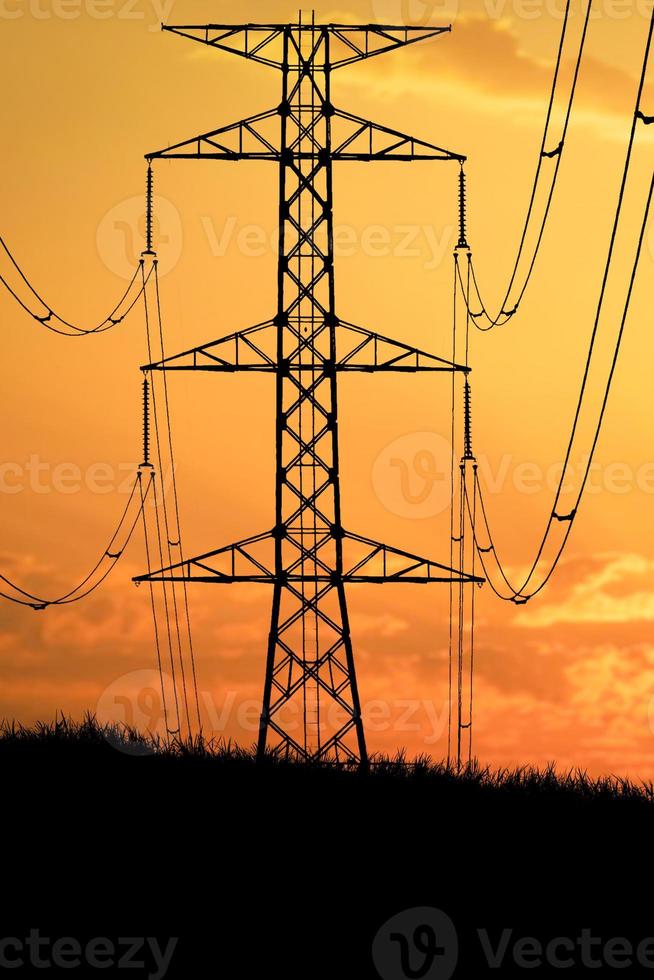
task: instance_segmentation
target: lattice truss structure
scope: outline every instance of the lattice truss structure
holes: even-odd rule
[[[259,739],[259,754],[271,751],[309,761],[368,762],[345,592],[348,583],[424,583],[477,582],[476,577],[344,530],[341,513],[338,420],[338,375],[344,372],[465,372],[466,368],[340,319],[335,311],[332,167],[338,161],[463,161],[463,156],[336,109],[332,101],[331,78],[334,70],[446,32],[451,28],[408,29],[395,27],[336,25],[181,26],[164,28],[194,41],[279,69],[282,95],[276,108],[149,155],[147,159],[269,160],[279,168],[279,212],[278,303],[275,315],[266,322],[144,367],[148,371],[270,372],[276,379],[276,448],[275,522],[273,529],[142,577],[138,580],[219,583],[250,582],[271,584],[272,608]]]

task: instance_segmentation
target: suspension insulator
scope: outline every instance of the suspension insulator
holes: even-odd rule
[[[459,239],[457,243],[457,248],[463,248],[468,249],[466,226],[466,212],[467,208],[466,197],[466,176],[462,165],[459,175]]]
[[[475,460],[472,448],[471,419],[471,390],[469,382],[466,379],[464,387],[464,453],[463,460]]]
[[[150,162],[148,165],[146,185],[146,249],[145,254],[149,255],[154,254],[153,249],[153,174]]]
[[[149,400],[149,382],[146,376],[143,382],[143,461],[141,465],[144,467],[151,467],[150,458],[150,418],[149,413],[150,409]]]

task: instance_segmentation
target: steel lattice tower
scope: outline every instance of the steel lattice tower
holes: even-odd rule
[[[259,740],[259,755],[271,750],[307,760],[368,762],[344,586],[354,582],[474,582],[480,579],[344,530],[341,513],[337,383],[341,371],[464,372],[468,369],[339,319],[335,310],[332,170],[334,161],[464,161],[464,157],[336,109],[332,101],[332,72],[342,67],[451,30],[447,27],[415,29],[400,27],[301,24],[176,26],[163,28],[199,42],[275,68],[281,71],[281,99],[275,108],[145,157],[149,161],[172,158],[271,161],[279,166],[279,210],[278,307],[272,320],[144,367],[144,371],[259,371],[276,375],[276,462],[275,523],[272,530],[141,577],[136,581],[263,582],[271,584],[273,596]]]

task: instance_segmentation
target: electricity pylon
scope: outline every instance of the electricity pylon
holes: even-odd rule
[[[273,529],[142,577],[138,581],[178,581],[216,583],[251,582],[271,584],[273,596],[258,747],[260,758],[270,751],[309,761],[368,762],[346,600],[346,584],[394,582],[419,583],[480,582],[478,578],[344,530],[341,513],[337,380],[342,372],[467,372],[467,368],[341,320],[335,311],[332,166],[339,161],[464,161],[464,157],[337,109],[332,100],[332,71],[451,30],[447,27],[422,28],[302,24],[170,26],[164,30],[281,70],[281,99],[275,108],[148,155],[145,159],[198,159],[270,161],[279,167],[279,216],[278,301],[275,316],[261,324],[144,367],[145,371],[260,371],[276,375],[276,462],[275,521]]]

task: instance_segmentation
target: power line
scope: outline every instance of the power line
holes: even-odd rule
[[[154,440],[161,485],[160,495],[154,490],[156,538],[161,565],[173,565],[173,548],[178,549],[180,562],[184,562],[184,558],[174,452],[166,374],[163,376],[161,405],[153,372],[151,368],[148,372],[154,419]],[[162,595],[174,693],[178,730],[180,734],[182,717],[178,687],[179,682],[188,738],[193,734],[186,669],[184,646],[187,642],[191,671],[191,682],[198,733],[202,729],[195,655],[186,583],[183,583],[182,600],[178,602],[177,584],[171,576],[165,576],[162,582]],[[165,350],[158,271],[158,260],[155,252],[151,250],[152,268],[147,278],[143,267],[143,292],[148,358],[151,364],[154,360],[154,339],[158,344],[161,355],[165,360]],[[170,511],[162,477],[165,470],[164,455],[167,451],[172,483],[172,515]],[[147,287],[147,280],[151,273],[154,278],[154,314],[156,318],[156,335],[152,329]],[[152,192],[152,178],[149,167],[147,189],[148,198]],[[152,220],[152,208],[147,204],[148,228]],[[147,240],[151,242],[151,234],[148,230]]]
[[[479,313],[468,309],[478,330],[487,331],[507,323],[516,313],[531,279],[540,249],[551,208],[564,149],[582,61],[592,6],[592,0],[587,5],[578,53],[576,59],[570,93],[561,137],[556,147],[548,152],[546,148],[568,26],[570,11],[570,0],[566,6],[541,145],[529,202],[517,253],[505,295],[497,315],[491,317],[482,298],[471,251],[468,255],[469,271],[478,301],[481,307]],[[544,160],[557,158],[546,203],[535,245],[524,280],[511,309],[506,308],[517,277],[535,204]],[[484,325],[479,323],[483,319],[489,321]]]
[[[181,636],[174,583],[164,580],[162,587],[163,603],[170,664],[174,695],[177,725],[177,729],[170,733],[181,735],[182,718],[179,703],[175,657],[178,657],[182,686],[182,694],[186,710],[187,734],[190,740],[191,732],[183,660]],[[171,540],[166,499],[162,477],[161,484],[161,503],[155,485],[154,490],[154,500],[156,539],[160,565],[165,565],[165,555],[168,555],[168,565],[172,564]],[[161,444],[159,409],[154,376],[150,373],[150,380],[154,422],[155,444],[158,468],[161,475],[164,471],[164,462]],[[148,359],[152,363],[153,353],[149,306],[146,288],[144,266],[142,266],[144,307]],[[151,264],[156,271],[157,260],[155,256]],[[173,607],[171,612],[169,600]]]
[[[652,195],[654,191],[654,175],[650,182],[646,203],[628,288],[615,346],[589,453],[574,507],[568,515],[558,515],[556,511],[572,449],[573,442],[588,375],[588,365],[585,373],[574,423],[561,479],[560,479],[553,510],[548,522],[546,531],[529,574],[520,589],[515,589],[510,583],[501,565],[490,530],[480,486],[478,490],[490,549],[494,555],[504,580],[513,594],[507,597],[500,594],[492,583],[483,556],[489,549],[478,549],[485,574],[498,597],[523,603],[537,595],[548,583],[562,556],[573,526],[589,476],[595,452],[600,435],[625,329],[651,207]],[[554,559],[539,586],[529,592],[525,591],[535,572],[542,556],[551,529],[555,520],[566,523],[566,529],[562,542]],[[596,330],[593,335],[594,343]]]
[[[153,620],[158,671],[160,680],[160,686],[165,727],[167,736],[171,733],[168,718],[168,712],[163,667],[155,597],[153,582],[148,582],[151,608]],[[143,528],[146,562],[148,569],[152,568],[151,556],[147,520],[145,510],[145,501],[142,490],[142,486],[139,481],[139,487],[141,495],[141,513]]]
[[[37,313],[22,299],[4,276],[0,275],[0,282],[24,311],[42,326],[54,333],[66,337],[78,337],[107,332],[122,323],[137,303],[142,294],[142,287],[131,297],[143,266],[143,259],[138,265],[125,291],[112,311],[94,328],[84,328],[77,326],[54,312],[51,306],[46,302],[32,285],[19,265],[3,238],[0,236],[0,245],[7,255],[22,280],[34,297],[45,309],[46,313]],[[67,330],[61,329],[66,326]]]
[[[455,488],[456,458],[456,379],[453,372],[451,379],[451,448],[450,471],[450,543],[449,562],[450,568],[454,567],[454,542]],[[454,611],[454,581],[449,583],[449,639],[448,662],[448,725],[447,764],[449,769],[451,762],[452,743],[453,699]],[[453,317],[451,362],[456,363],[457,355],[457,280],[455,267],[453,285],[453,302],[452,313]],[[460,209],[460,241],[465,240],[464,217],[464,208]]]
[[[53,599],[43,599],[23,589],[0,573],[0,581],[18,593],[21,598],[0,592],[0,597],[13,603],[41,610],[50,606],[65,605],[79,601],[93,593],[106,579],[122,556],[133,535],[140,516],[140,507],[132,521],[128,521],[137,489],[140,485],[142,471],[138,470],[137,474],[127,502],[117,527],[107,547],[91,570],[77,586],[59,598]],[[111,563],[96,582],[85,591],[85,586],[91,581],[107,558]],[[128,527],[128,532],[126,537],[115,551],[115,546],[120,537],[126,523]],[[147,498],[151,484],[150,480],[143,497]]]
[[[180,561],[184,562],[184,551],[182,538],[179,499],[177,484],[177,470],[174,453],[169,401],[167,375],[163,372],[163,386],[166,429],[169,455],[171,467],[171,477],[174,512],[176,527],[176,538],[179,550]],[[186,628],[192,672],[196,718],[199,732],[203,731],[200,708],[195,655],[190,615],[187,583],[183,581],[182,590]],[[154,263],[154,278],[158,329],[161,354],[165,359],[165,349],[158,270],[158,263]],[[148,184],[150,196],[152,191],[152,177],[151,168],[148,168]],[[152,240],[151,234],[149,234],[150,249]],[[150,220],[152,212],[150,207]]]

